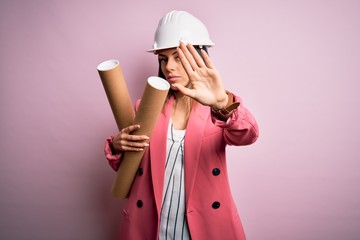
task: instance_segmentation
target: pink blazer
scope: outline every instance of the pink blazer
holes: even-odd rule
[[[211,112],[210,108],[197,103],[193,108],[187,126],[184,145],[186,214],[189,229],[192,239],[199,240],[220,239],[233,240],[240,240],[245,239],[244,231],[230,191],[226,161],[226,155],[225,151],[226,145],[247,145],[255,142],[258,137],[258,127],[256,121],[250,113],[243,105],[240,98],[235,95],[235,100],[240,102],[240,105],[226,122],[218,120]],[[124,208],[122,220],[120,226],[120,239],[129,240],[145,239],[154,240],[158,238],[159,220],[163,189],[165,163],[167,128],[174,99],[172,97],[165,105],[160,115],[148,148],[145,153]],[[121,155],[112,155],[109,145],[111,138],[106,141],[105,153],[110,165],[116,170],[121,162]]]

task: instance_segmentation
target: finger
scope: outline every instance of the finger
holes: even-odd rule
[[[145,135],[137,135],[123,134],[122,139],[124,140],[131,141],[135,141],[139,142],[140,141],[144,141],[149,139],[149,137]]]
[[[197,51],[193,45],[189,44],[186,45],[186,46],[188,50],[191,54],[196,63],[197,66],[201,68],[201,67],[205,67],[206,66],[203,59],[202,58]]]
[[[145,142],[139,143],[141,142],[133,142],[122,140],[115,144],[116,145],[117,145],[119,150],[122,151],[143,151],[147,146],[148,148],[149,144]]]
[[[185,44],[181,42],[180,44],[180,48],[182,51],[185,57],[189,63],[192,69],[194,70],[199,67],[195,59],[196,56],[198,56],[200,57],[198,53],[196,51],[194,47],[190,44],[185,45]],[[190,52],[190,48],[191,50],[193,52]]]
[[[128,134],[136,130],[140,129],[140,125],[131,125],[121,130],[121,134],[122,133]]]
[[[205,64],[208,68],[213,68],[211,69],[215,68],[215,67],[212,62],[209,56],[206,52],[205,50],[201,49],[201,55],[203,60]]]
[[[121,150],[122,151],[126,151],[139,152],[144,150],[144,148],[137,148],[125,146],[123,146]]]
[[[185,55],[184,50],[179,47],[178,46],[177,51],[178,55],[183,66],[187,74],[190,75],[192,74],[194,70],[189,61]]]
[[[122,140],[121,142],[120,140],[120,145],[124,147],[140,148],[143,148],[148,146],[150,145],[146,142],[135,142]]]
[[[190,89],[181,85],[182,84],[178,84],[174,83],[175,84],[171,84],[176,88],[183,94],[192,98],[195,98],[195,93],[193,89]]]

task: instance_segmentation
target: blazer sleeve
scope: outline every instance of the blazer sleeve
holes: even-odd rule
[[[105,156],[109,164],[113,170],[117,171],[120,165],[121,161],[122,153],[115,153],[113,149],[112,148],[112,143],[113,137],[111,136],[106,139],[104,149]]]
[[[104,149],[105,156],[109,164],[113,170],[117,171],[121,163],[122,158],[123,154],[121,153],[115,153],[115,152],[112,147],[113,136],[110,136],[106,139]],[[138,107],[140,103],[140,99],[139,98],[136,102],[135,110],[137,111]]]
[[[254,143],[257,139],[259,135],[259,128],[257,122],[248,109],[244,106],[242,101],[240,97],[234,95],[234,101],[240,103],[238,107],[232,112],[228,119],[224,121],[218,118],[218,116],[212,112],[211,115],[212,122],[217,126],[224,129],[223,135],[225,142],[229,145],[248,145]]]

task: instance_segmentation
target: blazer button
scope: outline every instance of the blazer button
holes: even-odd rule
[[[138,171],[138,175],[141,176],[143,175],[143,168],[139,168]]]
[[[213,202],[212,207],[212,208],[217,209],[220,207],[220,202],[217,201]]]
[[[215,176],[218,176],[220,173],[221,172],[219,168],[215,168],[212,170],[212,174]]]
[[[143,206],[143,202],[140,200],[138,200],[137,203],[136,203],[138,208],[141,208]]]

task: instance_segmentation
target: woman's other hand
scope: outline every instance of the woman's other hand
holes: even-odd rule
[[[131,125],[127,127],[122,129],[113,139],[112,143],[113,147],[116,152],[133,151],[137,152],[139,151],[143,151],[145,147],[149,146],[148,142],[149,138],[148,136],[144,135],[132,135],[131,133],[139,129],[140,129],[140,125]]]

